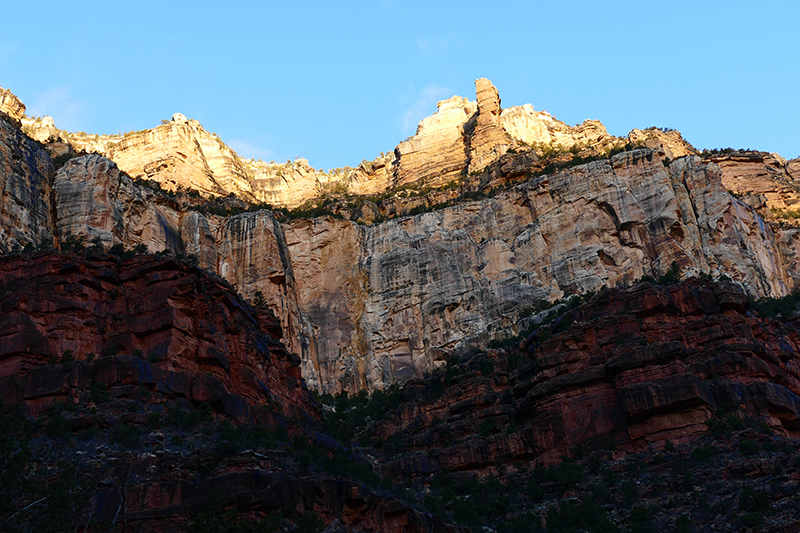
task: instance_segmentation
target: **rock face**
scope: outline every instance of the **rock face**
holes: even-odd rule
[[[166,198],[129,179],[107,158],[96,153],[73,158],[56,171],[47,155],[3,120],[4,191],[0,242],[7,248],[83,234],[104,244],[145,245],[151,250],[198,256],[200,266],[216,272],[251,299],[260,291],[280,321],[286,345],[302,359],[303,375],[312,387],[326,391],[374,389],[437,369],[448,355],[519,333],[519,318],[530,314],[529,303],[631,282],[642,276],[664,274],[675,261],[684,276],[703,273],[734,278],[753,296],[783,296],[800,284],[800,234],[795,227],[776,224],[771,208],[793,207],[797,164],[762,154],[699,158],[677,133],[655,129],[631,132],[630,140],[650,146],[544,174],[531,145],[571,147],[574,154],[620,143],[593,120],[572,128],[529,106],[502,110],[497,90],[485,78],[477,82],[478,102],[457,97],[441,102],[437,113],[421,122],[418,132],[393,153],[345,172],[321,175],[301,160],[278,167],[241,160],[195,122],[179,115],[158,128],[113,139],[85,135],[69,139],[72,145],[115,155],[137,176],[158,179],[170,186],[190,185],[215,194],[247,184],[246,198],[264,198],[269,190],[274,202],[292,206],[308,198],[309,191],[383,191],[389,186],[445,183],[464,178],[463,191],[495,189],[492,196],[432,210],[431,206],[458,198],[464,192],[452,186],[409,198],[398,193],[380,209],[364,200],[353,218],[372,224],[368,226],[326,217],[281,223],[266,209],[226,217],[202,212],[202,200]],[[377,222],[392,209],[406,213],[413,208],[431,212]],[[44,132],[43,120],[35,126],[24,131]],[[752,192],[730,196],[728,189]],[[148,167],[152,159],[167,163]],[[297,189],[281,189],[291,181]]]
[[[475,81],[478,112],[474,131],[470,140],[471,158],[469,168],[470,173],[482,170],[488,164],[495,160],[507,150],[509,140],[499,122],[501,112],[499,92],[486,77]]]
[[[14,122],[19,123],[24,116],[26,107],[13,93],[7,89],[0,87],[0,113],[8,117]]]
[[[5,251],[20,248],[29,243],[52,245],[53,241],[53,216],[50,197],[55,168],[49,156],[15,127],[0,118],[0,191],[2,191],[2,203],[0,203],[0,250]]]
[[[440,186],[480,172],[496,161],[512,147],[557,146],[564,150],[577,145],[584,148],[609,145],[619,141],[607,134],[605,127],[598,121],[589,120],[574,128],[555,119],[546,112],[536,112],[530,104],[502,109],[499,93],[489,79],[482,78],[475,81],[477,101],[473,102],[461,97],[455,97],[439,102],[437,113],[422,120],[414,136],[399,144],[395,151],[395,178],[392,186],[401,186],[410,184]]]
[[[146,256],[122,260],[106,254],[89,258],[83,255],[40,252],[33,254],[13,254],[0,257],[0,398],[4,407],[38,418],[50,429],[56,420],[66,426],[58,436],[48,429],[32,447],[52,479],[64,479],[64,460],[60,450],[82,458],[68,478],[82,491],[77,506],[60,518],[66,529],[105,531],[118,521],[135,530],[159,532],[184,531],[190,523],[200,521],[219,493],[221,509],[235,510],[248,520],[309,512],[344,531],[408,531],[455,533],[464,532],[395,498],[376,494],[361,482],[318,475],[300,475],[286,450],[224,451],[213,431],[224,432],[228,422],[258,425],[296,445],[310,434],[324,450],[343,446],[317,434],[321,411],[301,378],[298,357],[290,355],[279,341],[280,326],[268,309],[255,310],[242,301],[230,285],[205,271],[170,259]],[[40,454],[41,441],[49,439],[60,451]],[[194,426],[199,412],[205,426],[201,432]],[[31,464],[30,477],[39,473]],[[128,441],[119,438],[127,429]]]
[[[584,148],[611,145],[622,141],[609,135],[599,121],[587,121],[574,128],[556,120],[547,113],[534,111],[531,104],[501,110],[499,93],[487,78],[476,80],[476,102],[457,96],[441,102],[437,113],[421,121],[415,135],[399,144],[392,153],[362,163],[356,168],[334,169],[328,172],[315,170],[303,159],[285,163],[269,163],[241,158],[215,135],[205,131],[199,123],[179,113],[155,128],[121,135],[96,135],[58,131],[50,117],[23,120],[24,131],[34,139],[52,144],[51,151],[61,153],[67,144],[76,152],[97,153],[115,161],[120,169],[134,178],[155,180],[168,190],[193,189],[205,196],[226,196],[231,193],[245,200],[290,208],[312,203],[322,195],[332,193],[379,194],[391,188],[413,185],[438,186],[460,181],[470,173],[478,173],[501,156],[510,148],[519,145],[560,145],[563,149],[578,145]]]
[[[531,180],[490,198],[367,227],[325,218],[288,225],[287,240],[299,289],[299,305],[319,328],[317,347],[319,382],[325,391],[362,386],[372,389],[416,376],[442,365],[447,354],[460,353],[517,329],[519,317],[530,313],[531,302],[623,284],[645,275],[662,275],[675,261],[685,274],[728,275],[746,284],[752,295],[784,295],[793,285],[774,234],[751,207],[734,199],[721,184],[718,167],[689,156],[665,167],[651,150],[639,150]]]
[[[171,191],[180,186],[197,190],[204,194],[225,196],[232,190],[245,199],[254,199],[251,183],[239,158],[217,137],[205,131],[196,120],[189,120],[181,114],[175,114],[172,120],[153,129],[117,136],[89,136],[69,135],[69,141],[76,149],[101,154],[116,162],[118,166],[133,178],[154,179]]]
[[[251,409],[278,404],[285,415],[315,414],[316,407],[300,377],[299,360],[289,355],[276,339],[262,331],[257,319],[228,284],[197,268],[150,256],[118,261],[111,256],[91,261],[79,256],[41,252],[34,255],[14,254],[0,259],[0,290],[3,312],[0,332],[0,387],[4,404],[26,402],[33,413],[53,402],[53,396],[68,396],[71,390],[94,373],[101,372],[109,385],[133,380],[171,389],[190,401],[218,404],[234,419],[247,419]],[[136,352],[144,359],[124,360],[115,366],[98,361],[92,369],[90,359],[104,355]],[[67,350],[81,364],[67,372],[46,365],[53,357],[58,361]],[[59,379],[46,373],[61,372]]]
[[[476,356],[471,365],[484,370],[469,372],[470,364],[462,363],[461,373],[441,372],[426,380],[411,381],[405,386],[413,400],[372,428],[373,438],[399,438],[406,456],[397,458],[388,468],[393,475],[415,477],[440,470],[497,472],[501,465],[556,462],[564,455],[605,448],[613,441],[618,449],[634,451],[661,449],[667,441],[676,444],[690,441],[707,432],[713,411],[726,405],[740,406],[754,418],[766,418],[774,429],[796,439],[800,420],[800,382],[797,371],[800,336],[796,321],[787,324],[758,318],[747,312],[747,297],[734,283],[704,284],[695,281],[667,287],[642,284],[627,290],[608,289],[547,327],[542,327],[510,351]],[[414,452],[436,450],[425,455]]]
[[[323,518],[323,525],[330,524],[326,530],[346,533],[350,531],[369,531],[393,533],[412,531],[423,533],[467,533],[469,529],[448,525],[440,518],[416,510],[406,503],[390,497],[379,496],[360,483],[344,479],[324,479],[297,476],[265,469],[263,462],[243,457],[235,466],[235,470],[199,482],[177,479],[146,484],[141,483],[131,488],[126,502],[131,510],[127,516],[129,524],[147,531],[174,531],[187,522],[188,517],[206,510],[214,490],[223,492],[223,507],[243,513],[259,514],[302,511],[316,513]],[[98,498],[105,504],[98,511],[98,520],[107,523],[112,522],[119,500],[112,490],[101,492]]]
[[[118,242],[130,248],[143,243],[153,252],[167,250],[174,253],[196,255],[200,266],[218,273],[250,298],[260,290],[269,305],[280,317],[285,336],[284,340],[293,352],[303,355],[301,324],[296,300],[292,267],[286,252],[283,230],[270,211],[261,211],[229,217],[208,215],[182,208],[175,202],[134,184],[107,158],[94,154],[73,158],[59,170],[54,180],[54,210],[57,214],[55,227],[62,240],[68,235],[85,235],[89,241],[96,237],[107,247]]]
[[[761,207],[760,211],[767,217],[771,217],[773,212],[778,215],[786,211],[796,211],[800,206],[800,175],[791,164],[776,154],[770,154],[762,152],[749,152],[745,153],[714,156],[709,159],[719,166],[723,185],[729,190],[741,196],[743,200],[757,207]]]
[[[438,103],[437,113],[421,121],[414,136],[400,143],[395,150],[396,171],[393,185],[401,186],[413,183],[423,183],[442,184],[460,177],[469,160],[469,152],[466,142],[467,130],[474,125],[477,104],[461,97],[454,97]]]
[[[682,135],[676,130],[650,128],[646,130],[633,129],[629,134],[628,138],[632,143],[641,145],[664,153],[666,158],[673,159],[690,155],[698,155],[698,151],[682,138]]]

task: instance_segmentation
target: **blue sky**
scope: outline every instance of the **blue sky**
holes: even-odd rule
[[[632,129],[658,126],[678,129],[696,148],[737,147],[778,152],[786,158],[800,157],[800,47],[795,26],[800,18],[799,1],[676,1],[669,3],[615,1],[603,2],[437,2],[378,0],[370,2],[160,2],[13,2],[3,8],[4,20],[0,38],[0,84],[21,97],[31,115],[53,115],[58,126],[75,132],[112,133],[151,128],[178,111],[201,122],[244,156],[279,161],[305,156],[316,169],[351,165],[389,151],[414,132],[418,120],[436,111],[436,102],[456,94],[474,99],[474,79],[487,76],[498,88],[504,107],[529,103],[572,125],[589,118],[601,120],[612,134],[624,135]]]

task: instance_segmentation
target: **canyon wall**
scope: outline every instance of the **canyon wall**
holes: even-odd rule
[[[120,172],[116,164],[102,156],[93,154],[70,159],[54,176],[53,210],[56,214],[55,229],[62,239],[69,235],[85,235],[88,242],[97,237],[107,248],[118,242],[130,248],[142,243],[152,252],[167,250],[177,254],[197,256],[199,266],[215,272],[250,298],[259,290],[280,319],[284,332],[283,340],[293,352],[306,356],[295,292],[295,278],[287,252],[282,228],[271,212],[262,210],[229,217],[207,215],[181,207],[175,202],[137,185]]]
[[[797,320],[779,321],[759,317],[748,311],[747,295],[735,283],[694,280],[666,287],[643,283],[625,290],[608,289],[567,314],[562,322],[545,326],[509,350],[494,350],[486,355],[463,360],[426,379],[411,380],[406,386],[412,400],[370,429],[374,439],[398,439],[403,454],[387,464],[388,474],[412,477],[439,471],[501,473],[527,461],[554,463],[574,454],[611,447],[640,452],[691,441],[708,432],[715,414],[739,408],[784,436],[797,438],[800,419],[800,385],[797,354],[800,342]]]
[[[0,191],[2,195],[0,206],[0,251],[20,248],[29,243],[44,243],[52,245],[54,224],[51,197],[52,183],[55,170],[52,160],[39,146],[12,124],[0,118]]]
[[[787,294],[794,286],[793,274],[788,272],[775,234],[753,209],[730,195],[722,185],[718,166],[690,156],[664,166],[653,150],[637,150],[534,179],[482,200],[366,227],[326,217],[286,225],[287,240],[299,289],[299,304],[319,327],[317,350],[319,381],[326,390],[376,388],[413,377],[443,365],[447,356],[520,332],[519,318],[529,313],[532,303],[629,283],[645,275],[660,276],[676,261],[685,276],[707,273],[714,277],[725,275],[743,283],[752,296]]]
[[[113,387],[140,383],[168,396],[177,396],[197,404],[205,402],[234,420],[248,421],[276,410],[286,416],[318,416],[318,407],[302,382],[298,359],[287,352],[274,336],[281,332],[269,310],[257,314],[242,302],[232,287],[209,272],[166,258],[143,256],[122,260],[107,254],[89,259],[82,255],[45,251],[32,254],[9,254],[0,259],[0,296],[3,312],[0,321],[0,398],[6,404],[23,404],[32,415],[45,411],[56,401],[74,397],[70,391],[89,388],[86,384],[98,379]]]
[[[250,299],[259,291],[280,320],[286,346],[301,357],[303,375],[312,388],[332,392],[379,388],[438,368],[445,358],[520,333],[532,312],[531,303],[633,282],[641,276],[663,274],[676,262],[684,277],[704,273],[739,281],[750,296],[783,296],[800,283],[800,248],[797,228],[772,214],[774,209],[794,206],[798,163],[764,155],[722,155],[703,158],[674,131],[634,130],[629,138],[646,147],[543,174],[534,151],[516,152],[532,145],[575,147],[575,151],[620,145],[594,120],[572,128],[529,106],[502,110],[496,89],[486,80],[477,80],[478,103],[457,97],[439,103],[439,112],[421,122],[417,135],[399,146],[395,153],[358,166],[348,186],[381,192],[394,185],[446,184],[464,177],[465,185],[498,184],[489,196],[418,214],[376,222],[391,213],[372,204],[374,224],[364,225],[330,216],[281,222],[267,209],[224,216],[203,212],[185,196],[171,199],[132,181],[117,164],[99,153],[74,157],[57,169],[47,153],[10,123],[0,120],[0,161],[4,192],[0,222],[0,244],[6,251],[28,244],[63,242],[71,233],[104,244],[145,245],[150,251],[197,256],[200,266],[217,273]],[[291,175],[304,175],[306,184],[282,193],[287,206],[338,182],[321,176],[302,161],[288,164],[280,181],[252,182],[253,163],[244,162],[196,123],[177,114],[170,123],[126,137],[78,146],[115,156],[138,176],[159,181],[169,187],[185,184],[217,195],[242,186],[241,197],[255,201],[268,189],[284,187]],[[177,151],[184,155],[162,168],[145,162]],[[461,197],[457,188],[430,191],[429,195],[453,201]],[[23,118],[24,131],[37,131]]]

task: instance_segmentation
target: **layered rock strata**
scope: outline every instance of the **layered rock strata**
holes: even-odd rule
[[[744,283],[751,295],[784,296],[795,284],[784,262],[776,236],[751,207],[731,197],[721,183],[718,167],[694,157],[681,158],[666,168],[653,150],[639,150],[534,179],[500,192],[492,198],[366,227],[325,217],[287,225],[287,241],[298,281],[300,306],[324,332],[324,341],[317,343],[319,380],[325,390],[335,392],[338,386],[377,388],[418,375],[442,365],[448,354],[461,353],[517,330],[519,317],[528,314],[531,303],[628,283],[644,275],[661,275],[676,261],[684,275],[708,273],[716,278],[724,274]]]
[[[659,450],[667,443],[689,442],[706,433],[716,410],[741,410],[786,435],[797,439],[800,426],[800,380],[798,354],[800,336],[797,321],[781,322],[758,318],[748,311],[747,296],[733,283],[706,284],[696,281],[668,287],[642,284],[628,290],[607,289],[578,309],[568,312],[552,324],[539,329],[509,351],[475,356],[471,364],[463,362],[460,371],[441,372],[425,380],[414,380],[405,385],[413,400],[372,427],[371,434],[376,439],[399,439],[405,454],[389,464],[388,471],[397,476],[425,476],[440,470],[503,473],[503,465],[558,462],[562,456],[611,446],[624,451]]]
[[[19,123],[25,115],[26,106],[22,103],[20,99],[7,89],[0,87],[0,113],[6,116],[14,122]]]
[[[300,321],[295,294],[293,270],[286,249],[282,228],[271,212],[263,210],[229,217],[209,215],[183,208],[176,202],[135,184],[107,158],[92,154],[71,159],[55,176],[53,185],[54,197],[52,207],[56,214],[55,228],[62,241],[69,235],[85,235],[87,242],[97,238],[107,247],[119,242],[130,248],[143,243],[152,252],[166,250],[177,254],[197,256],[200,266],[217,273],[250,298],[259,290],[268,304],[280,318],[284,329],[284,340],[293,352],[302,354]]]
[[[89,152],[106,156],[133,178],[157,180],[167,190],[193,189],[205,196],[226,196],[232,193],[245,200],[290,208],[311,204],[328,194],[378,194],[393,188],[412,185],[441,186],[463,179],[469,172],[478,172],[496,160],[512,146],[557,145],[564,149],[577,145],[585,148],[609,146],[623,142],[609,135],[599,121],[587,121],[574,128],[556,120],[546,112],[535,112],[531,104],[501,110],[499,93],[487,78],[476,80],[476,102],[457,96],[439,103],[437,114],[421,120],[415,135],[400,143],[393,152],[362,163],[356,168],[335,169],[325,172],[310,167],[305,159],[279,163],[242,159],[214,134],[206,132],[198,122],[178,113],[156,128],[116,135],[102,135],[65,132],[56,128],[51,117],[27,119],[10,102],[7,107],[21,117],[25,132],[35,139],[52,144],[51,150],[62,153],[66,144],[76,153]]]
[[[54,223],[51,196],[55,168],[51,159],[40,147],[7,121],[0,119],[0,193],[2,197],[0,204],[0,251],[20,249],[28,243],[52,245],[54,237]]]
[[[246,419],[250,408],[277,406],[288,416],[314,415],[317,408],[301,378],[298,359],[287,352],[277,339],[262,331],[258,319],[228,284],[204,271],[172,260],[147,256],[121,261],[111,256],[90,260],[78,255],[42,252],[35,254],[13,254],[0,259],[0,291],[3,312],[0,333],[0,388],[4,404],[26,403],[33,414],[39,412],[60,397],[65,398],[84,381],[94,378],[115,387],[135,383],[166,390],[196,403],[205,401],[217,405],[233,419]],[[138,353],[141,359],[130,358],[108,364],[103,355]],[[70,366],[53,367],[46,364],[63,359],[65,352],[78,362]],[[268,325],[272,320],[265,316],[261,322]]]
[[[713,156],[709,159],[719,166],[723,184],[727,189],[741,197],[745,201],[758,208],[765,218],[771,218],[787,212],[796,212],[800,207],[800,166],[797,161],[788,162],[776,154],[770,154],[763,152],[744,152]],[[784,217],[788,222],[794,218]]]
[[[768,223],[774,219],[770,208],[792,205],[797,162],[785,162],[765,154],[726,156],[709,160],[693,155],[677,156],[694,150],[680,138],[680,133],[650,129],[631,136],[650,147],[544,174],[533,150],[484,159],[488,166],[464,180],[464,190],[444,187],[425,196],[398,196],[379,205],[364,200],[350,218],[373,223],[369,227],[328,217],[281,223],[267,210],[218,217],[184,195],[179,201],[137,185],[107,158],[94,154],[73,158],[56,171],[46,153],[3,120],[2,155],[5,167],[0,243],[7,250],[30,243],[62,242],[70,234],[96,238],[106,246],[145,244],[149,250],[197,256],[200,265],[218,273],[250,299],[260,291],[280,319],[285,342],[303,361],[303,374],[311,387],[331,392],[378,388],[438,368],[447,356],[518,333],[518,318],[530,312],[525,301],[553,300],[567,294],[628,283],[644,275],[661,275],[675,262],[685,276],[705,272],[715,277],[726,275],[741,283],[752,296],[784,296],[800,282],[800,235],[795,227]],[[497,133],[501,128],[510,145],[556,143],[563,146],[605,146],[616,141],[592,122],[571,128],[531,109],[501,110],[496,90],[487,80],[479,80],[481,98],[479,104],[456,98],[443,102],[439,113],[422,122],[414,150],[363,164],[352,175],[364,190],[377,190],[396,182],[427,183],[436,176],[468,171],[473,140],[481,138],[480,127]],[[176,150],[181,138],[206,135],[197,124],[177,115],[169,125],[131,136],[119,146],[158,151],[162,135],[166,146]],[[244,170],[241,179],[251,172],[217,144],[221,168],[228,164]],[[319,186],[322,182],[302,160],[290,165]],[[464,194],[495,187],[491,197],[465,202]],[[193,144],[197,163],[210,138]],[[410,210],[432,210],[402,219],[396,215]],[[730,196],[725,186],[754,193]],[[433,210],[432,205],[459,200],[459,204]],[[487,133],[485,148],[502,140]]]
[[[215,491],[224,495],[221,503],[228,512],[235,510],[243,517],[252,516],[257,520],[273,514],[315,513],[328,527],[324,530],[339,533],[366,531],[397,533],[412,531],[423,533],[468,533],[468,529],[447,524],[440,518],[417,510],[407,503],[391,497],[380,496],[360,483],[345,479],[334,479],[295,475],[273,470],[263,454],[261,460],[248,457],[239,458],[229,471],[198,482],[184,479],[174,479],[136,484],[129,489],[125,503],[129,510],[126,516],[129,526],[141,528],[145,531],[183,531],[190,517],[206,511]],[[117,492],[114,488],[97,493],[97,500],[102,503],[97,510],[97,519],[103,527],[112,522],[120,502]],[[132,472],[147,480],[146,468],[158,471],[167,469],[166,461],[140,462],[132,465]],[[189,469],[193,468],[191,461],[183,460]]]
[[[122,260],[107,254],[93,256],[40,252],[33,254],[11,254],[0,259],[0,395],[4,408],[38,418],[47,431],[31,446],[38,462],[29,473],[33,480],[45,468],[50,482],[68,477],[81,487],[79,506],[63,517],[63,527],[79,527],[83,531],[105,531],[118,522],[138,531],[184,531],[214,505],[214,494],[221,494],[219,505],[249,520],[312,513],[339,531],[377,531],[464,532],[395,498],[377,494],[360,482],[321,475],[301,475],[285,450],[262,449],[221,456],[220,443],[225,421],[267,427],[265,435],[284,434],[284,439],[309,440],[325,450],[342,447],[314,429],[320,421],[319,404],[312,398],[300,375],[299,361],[278,342],[280,327],[270,310],[250,308],[225,281],[200,269],[173,260],[144,255]],[[81,458],[69,471],[62,453]],[[50,429],[57,420],[65,427],[57,435]],[[197,420],[206,425],[198,432]]]
[[[395,160],[396,170],[392,185],[401,186],[420,182],[438,185],[460,178],[469,161],[469,148],[465,140],[471,129],[475,127],[476,103],[461,97],[454,97],[438,103],[437,113],[422,120],[419,124],[415,135],[400,143],[395,150]]]

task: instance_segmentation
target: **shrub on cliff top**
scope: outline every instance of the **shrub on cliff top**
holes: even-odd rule
[[[750,300],[750,308],[763,317],[788,319],[793,317],[797,313],[798,305],[800,305],[800,292],[797,292],[780,298],[764,298],[757,300]]]

